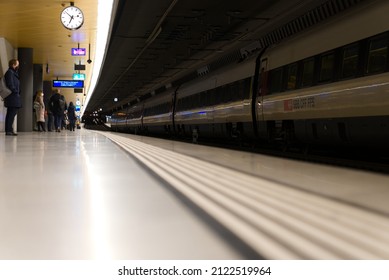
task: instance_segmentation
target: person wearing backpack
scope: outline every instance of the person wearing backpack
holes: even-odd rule
[[[64,112],[64,108],[60,108],[62,107],[61,104],[63,100],[61,97],[59,89],[56,89],[50,99],[49,104],[49,108],[53,114],[54,118],[54,124],[56,132],[61,132],[62,117],[63,117]]]
[[[58,100],[61,113],[61,118],[60,129],[62,130],[64,128],[66,129],[67,126],[66,123],[67,114],[66,114],[68,106],[67,105],[66,100],[65,102],[65,98],[62,94],[59,100]]]
[[[69,130],[71,131],[75,131],[76,123],[76,119],[77,119],[75,110],[75,106],[74,106],[73,102],[70,102],[68,108],[67,113],[69,121]]]
[[[11,59],[9,62],[9,68],[4,76],[6,85],[11,91],[12,93],[4,99],[4,105],[7,109],[5,120],[5,131],[7,136],[16,136],[17,134],[13,129],[13,123],[19,109],[22,107],[20,95],[20,84],[18,71],[19,67],[19,61],[16,59]]]

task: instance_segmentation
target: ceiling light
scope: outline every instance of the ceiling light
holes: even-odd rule
[[[118,3],[118,0],[98,0],[97,25],[97,35],[95,49],[95,53],[91,79],[87,97],[85,101],[85,105],[81,113],[82,116],[95,89],[101,70],[104,60],[106,50],[108,47],[108,41],[110,29],[112,28],[111,22],[114,8]]]

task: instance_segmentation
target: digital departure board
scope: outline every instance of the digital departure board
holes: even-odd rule
[[[53,80],[53,85],[51,85],[55,88],[83,88],[84,86],[84,81],[82,80]]]

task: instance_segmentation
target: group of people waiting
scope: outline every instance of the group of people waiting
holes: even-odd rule
[[[67,128],[72,131],[75,131],[77,118],[73,102],[70,102],[68,106],[63,95],[61,95],[59,90],[55,89],[47,104],[47,109],[44,100],[44,94],[42,90],[38,90],[34,99],[34,110],[36,115],[36,119],[38,131],[46,131],[45,127],[46,119],[47,117],[48,131],[55,131],[60,132],[63,127],[62,123],[67,119],[69,123]],[[5,134],[8,136],[17,136],[17,133],[14,131],[13,124],[18,111],[22,106],[20,94],[19,65],[19,59],[11,59],[9,62],[9,68],[4,75],[5,84],[11,92],[8,96],[4,98],[4,105],[7,109],[5,120]]]
[[[68,106],[63,95],[61,95],[59,90],[55,89],[53,94],[50,98],[48,103],[47,110],[44,101],[44,94],[42,90],[39,90],[36,94],[34,102],[34,108],[35,112],[38,131],[46,131],[45,127],[46,119],[47,117],[48,131],[53,131],[60,132],[64,127],[69,129],[71,131],[75,131],[77,118],[74,104],[71,101]],[[65,121],[69,122],[67,125]]]

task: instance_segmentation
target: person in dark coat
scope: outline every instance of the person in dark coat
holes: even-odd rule
[[[69,120],[69,127],[70,131],[75,131],[76,123],[76,116],[75,107],[73,103],[74,102],[70,102],[67,111],[68,118]]]
[[[53,113],[54,119],[54,124],[56,132],[60,132],[61,130],[61,125],[62,121],[63,111],[60,106],[60,101],[59,101],[61,98],[60,91],[57,89],[56,89],[50,99],[49,104],[49,110]]]
[[[49,101],[47,101],[47,107],[46,105],[47,111],[47,123],[48,131],[50,132],[55,130],[54,125],[54,117],[51,106],[50,105],[50,100],[52,96],[55,93],[52,93],[49,99]]]
[[[66,121],[68,121],[67,116],[67,108],[68,108],[64,95],[61,95],[60,100],[60,111],[62,112],[61,119],[61,127],[59,128],[63,129],[63,128],[67,129],[67,126]]]
[[[7,111],[5,121],[5,129],[6,135],[15,136],[18,134],[13,130],[13,123],[19,109],[22,107],[20,93],[20,84],[18,72],[19,66],[19,61],[16,59],[11,59],[9,62],[9,68],[5,74],[5,82],[7,86],[12,92],[11,94],[4,99],[4,106],[7,107]]]

